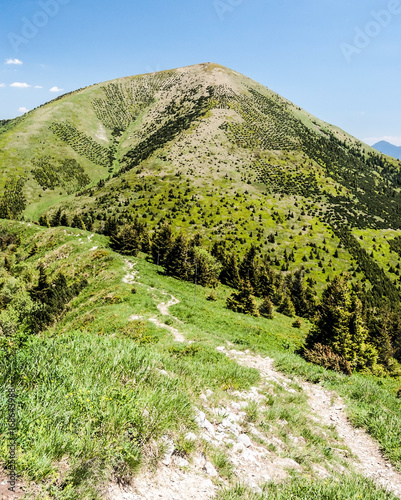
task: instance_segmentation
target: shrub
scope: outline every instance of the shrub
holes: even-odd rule
[[[297,328],[301,328],[302,323],[300,319],[298,318],[292,323],[292,327]]]
[[[240,290],[237,292],[235,292],[227,299],[226,304],[227,308],[237,312],[253,316],[259,316],[259,312],[254,296],[252,295],[253,291],[249,281],[241,282]]]
[[[265,297],[261,304],[259,308],[259,311],[260,315],[264,317],[269,319],[273,319],[273,317],[274,309],[273,304],[269,297]]]
[[[313,349],[307,349],[303,351],[303,356],[307,361],[323,366],[324,368],[333,370],[347,375],[351,375],[352,371],[350,363],[344,357],[339,355],[335,353],[327,346],[318,343],[313,346]]]
[[[284,296],[281,303],[278,308],[278,312],[285,315],[289,317],[294,317],[295,315],[295,308],[293,303],[289,295],[284,295]]]

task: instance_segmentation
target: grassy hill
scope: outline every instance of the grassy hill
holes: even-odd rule
[[[401,471],[399,373],[401,330],[398,311],[401,303],[401,162],[384,156],[334,126],[324,123],[265,87],[228,68],[209,63],[179,69],[118,79],[66,94],[14,120],[0,120],[0,376],[3,387],[16,387],[19,416],[18,468],[36,498],[107,498],[107,486],[126,483],[140,470],[158,470],[172,442],[184,473],[200,460],[207,460],[219,472],[212,484],[218,499],[255,498],[246,486],[235,485],[238,472],[231,464],[236,443],[222,447],[200,432],[199,407],[217,429],[229,408],[242,408],[241,429],[264,448],[263,460],[291,465],[278,467],[276,479],[265,487],[271,498],[333,497],[379,499],[393,497],[359,475],[334,428],[309,418],[310,408],[300,380],[318,382],[344,397],[350,421],[367,430],[379,443],[387,459]],[[375,350],[379,364],[348,376],[306,362],[298,354],[310,332],[312,313],[299,321],[274,311],[273,319],[236,313],[226,307],[233,290],[220,282],[215,289],[196,285],[200,270],[193,258],[194,247],[220,271],[231,272],[230,262],[240,263],[242,281],[263,286],[252,307],[258,308],[270,290],[280,308],[288,297],[296,298],[295,272],[302,269],[302,291],[319,314],[315,301],[335,278],[347,271],[354,287],[335,310],[355,333],[370,330],[364,360]],[[166,223],[183,245],[170,254],[185,267],[185,282],[173,278],[180,275],[160,266],[155,240]],[[282,384],[265,381],[262,371],[237,362],[235,356],[246,351],[270,357],[289,378]],[[0,399],[1,435],[6,433],[7,400]],[[2,440],[0,461],[7,457],[7,443]]]
[[[385,157],[339,129],[321,121],[263,86],[236,72],[214,64],[209,63],[158,73],[129,77],[95,85],[63,96],[15,120],[5,122],[0,129],[0,186],[6,190],[0,202],[0,216],[37,220],[46,213],[50,218],[59,207],[68,215],[70,221],[78,214],[89,228],[101,233],[107,218],[115,217],[121,225],[139,214],[152,230],[162,220],[170,222],[174,228],[191,234],[200,233],[210,242],[223,239],[242,254],[251,242],[257,244],[262,252],[272,254],[272,265],[294,271],[302,263],[322,290],[326,278],[347,270],[359,280],[367,280],[367,288],[375,287],[380,269],[368,270],[374,267],[374,259],[358,257],[365,248],[356,236],[361,229],[374,237],[388,230],[387,235],[397,236],[400,230],[401,184],[400,163]],[[399,289],[399,254],[386,249],[380,258],[387,291],[373,290],[376,297],[390,294],[394,297]],[[285,263],[285,250],[294,253],[295,260]],[[350,228],[354,235],[344,234],[344,228]],[[276,234],[275,243],[268,241],[271,234]],[[338,257],[332,258],[338,248]]]
[[[148,262],[143,255],[127,259],[109,249],[106,237],[71,228],[40,228],[23,222],[1,221],[1,228],[10,236],[0,255],[8,264],[1,271],[1,322],[3,329],[0,368],[1,385],[4,389],[11,381],[16,390],[19,416],[19,428],[17,441],[18,469],[35,498],[75,499],[103,498],[110,482],[127,480],[138,471],[159,466],[166,452],[165,437],[174,440],[178,455],[190,462],[201,452],[218,468],[220,478],[216,483],[221,498],[247,498],[246,490],[234,497],[226,490],[236,483],[228,458],[231,449],[212,446],[199,434],[195,408],[200,406],[200,394],[213,394],[203,408],[213,420],[213,409],[234,402],[261,381],[258,370],[241,366],[225,354],[219,346],[273,356],[280,369],[334,389],[346,399],[350,418],[356,425],[365,427],[380,443],[387,457],[400,469],[400,400],[396,398],[397,381],[358,374],[348,377],[305,362],[293,350],[301,344],[309,328],[308,321],[303,321],[300,329],[292,326],[293,320],[276,312],[273,319],[255,318],[235,313],[226,308],[225,301],[231,290],[223,285],[215,290],[215,300],[207,300],[212,290],[165,276],[161,268]],[[271,482],[271,498],[302,491],[319,490],[321,495],[336,491],[344,500],[360,493],[369,499],[395,498],[358,475],[336,450],[340,445],[334,432],[309,419],[305,396],[295,380],[290,393],[277,386],[274,399],[266,393],[262,403],[245,405],[249,421],[261,431],[260,443],[275,443],[265,450],[274,462],[290,458],[300,464],[302,471],[278,490]],[[26,290],[47,290],[43,282],[56,288],[60,271],[66,277],[64,288],[75,291],[57,314],[34,335],[25,335],[20,323],[29,321],[33,313]],[[7,432],[7,401],[3,397],[0,406],[1,435]],[[322,481],[317,467],[323,465],[330,470],[330,476]],[[301,450],[289,437],[295,433],[307,447]],[[7,440],[2,440],[0,462],[7,456]],[[168,304],[172,296],[176,299],[167,311],[160,308],[160,304]],[[189,432],[196,432],[195,442],[185,438]],[[46,276],[40,285],[40,265]],[[182,343],[175,339],[176,333],[182,335]],[[14,323],[20,333],[11,332]]]

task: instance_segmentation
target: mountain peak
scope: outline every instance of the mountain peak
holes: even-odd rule
[[[383,140],[374,144],[372,147],[380,152],[389,156],[391,156],[399,160],[401,160],[401,146],[397,146],[387,141]]]

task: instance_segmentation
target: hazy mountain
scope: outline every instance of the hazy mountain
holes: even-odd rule
[[[401,146],[396,146],[386,141],[380,141],[375,144],[372,147],[380,152],[389,156],[399,159],[397,160],[401,160]]]

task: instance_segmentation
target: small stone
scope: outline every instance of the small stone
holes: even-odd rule
[[[238,442],[241,443],[243,443],[246,447],[250,447],[252,443],[251,442],[250,438],[245,434],[240,434],[238,438]]]
[[[202,393],[199,397],[200,399],[206,402],[207,401],[207,397],[206,395]]]
[[[231,427],[232,422],[227,418],[224,418],[221,423],[220,425],[224,428]]]
[[[171,458],[175,449],[174,442],[166,436],[163,436],[163,440],[166,445],[166,451],[163,459],[162,462],[164,465],[169,466],[171,463]]]
[[[242,453],[244,451],[245,447],[243,443],[241,442],[237,443],[235,443],[233,447],[233,451],[237,453]]]
[[[205,420],[202,426],[204,428],[213,436],[215,435],[215,430],[213,424],[206,419]]]
[[[225,351],[226,347],[225,349],[225,346],[220,346],[216,347],[216,350],[221,352]]]
[[[210,462],[206,462],[205,467],[206,473],[211,476],[213,477],[217,477],[218,475],[218,474],[215,468]]]
[[[197,411],[197,415],[195,419],[198,425],[202,427],[206,417],[204,412],[200,411],[201,410],[196,409]]]
[[[190,432],[185,435],[185,440],[190,441],[196,441],[197,437],[195,433],[191,432]]]
[[[203,454],[197,453],[196,453],[193,458],[193,464],[198,467],[204,468],[206,464],[206,460]]]
[[[213,391],[209,389],[207,389],[206,392],[206,396],[209,397],[212,395],[213,395]]]
[[[223,432],[218,432],[220,433],[216,433],[215,438],[219,441],[223,441],[228,436]]]
[[[177,466],[182,467],[187,467],[189,464],[189,462],[185,459],[181,457],[175,457],[174,460],[174,462]]]

